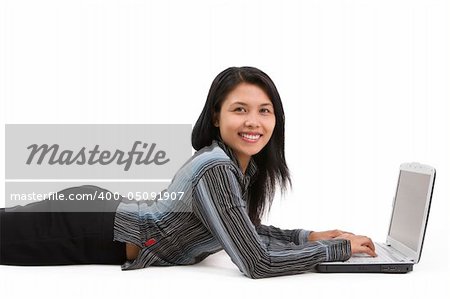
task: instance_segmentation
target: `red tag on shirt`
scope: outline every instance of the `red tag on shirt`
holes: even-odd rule
[[[144,243],[145,245],[146,246],[150,246],[156,243],[156,240],[153,238],[152,238],[148,240]]]

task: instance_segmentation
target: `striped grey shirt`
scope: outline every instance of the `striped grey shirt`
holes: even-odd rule
[[[114,226],[114,240],[136,244],[141,249],[136,259],[122,264],[122,270],[145,268],[152,265],[185,265],[198,263],[210,255],[224,249],[243,274],[251,278],[260,278],[296,274],[312,269],[316,264],[326,261],[340,261],[348,259],[351,254],[350,242],[346,240],[327,240],[312,242],[307,240],[310,231],[301,229],[281,229],[273,226],[259,225],[255,227],[249,219],[247,207],[247,191],[257,173],[257,166],[252,158],[244,175],[238,166],[238,162],[231,149],[221,141],[214,140],[212,144],[196,152],[179,170],[165,192],[184,192],[180,200],[156,200],[136,201],[124,199],[117,208]]]

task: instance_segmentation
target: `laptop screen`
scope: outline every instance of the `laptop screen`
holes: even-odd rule
[[[390,237],[400,242],[414,251],[418,250],[421,243],[421,232],[423,220],[426,212],[427,196],[430,184],[431,175],[401,170],[398,183],[397,190],[389,233]]]

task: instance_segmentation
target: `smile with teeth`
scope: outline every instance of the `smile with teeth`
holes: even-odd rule
[[[251,141],[256,141],[262,136],[259,134],[253,134],[239,133],[239,134],[243,139]]]

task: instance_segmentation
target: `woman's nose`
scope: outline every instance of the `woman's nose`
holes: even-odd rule
[[[258,116],[253,114],[248,114],[248,116],[244,124],[245,126],[250,127],[259,127],[260,122]]]

